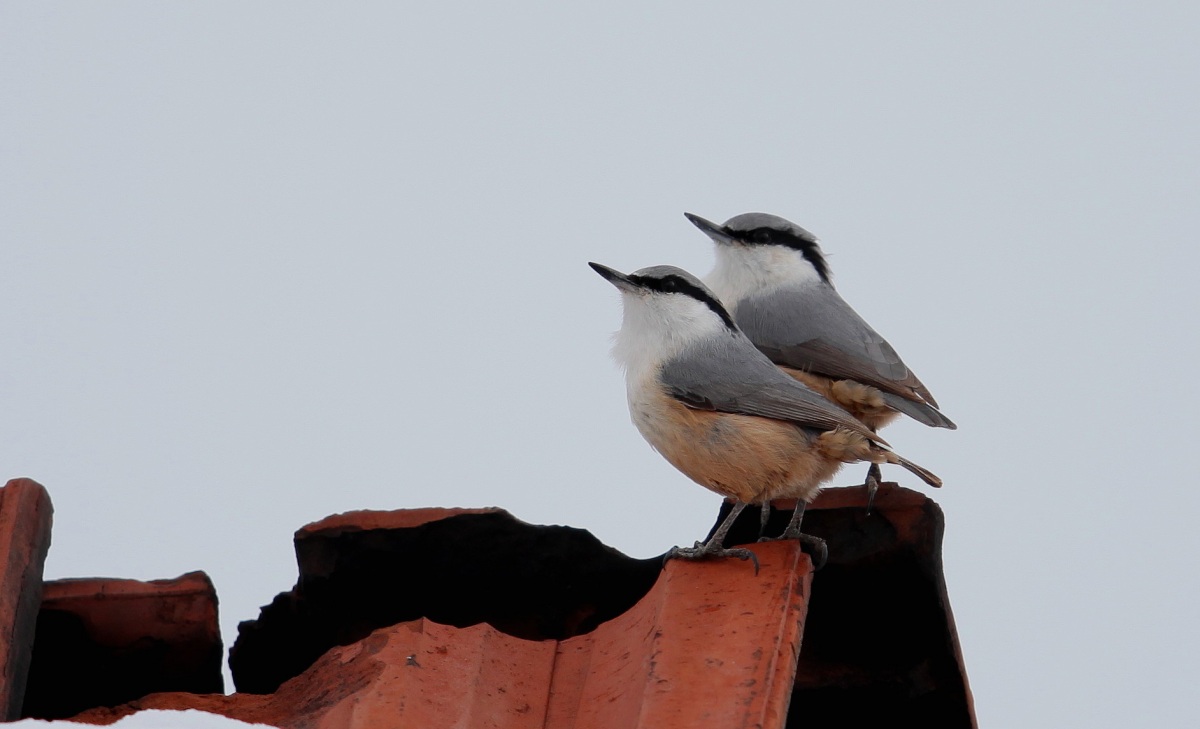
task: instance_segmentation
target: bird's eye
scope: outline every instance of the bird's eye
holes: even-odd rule
[[[677,290],[678,286],[676,279],[672,277],[668,277],[663,279],[662,286],[665,291],[673,291]]]
[[[754,232],[752,236],[754,241],[758,243],[768,243],[771,239],[771,235],[769,231],[765,229],[759,229]]]

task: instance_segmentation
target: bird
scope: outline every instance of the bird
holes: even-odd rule
[[[938,476],[892,452],[882,438],[842,408],[779,369],[753,345],[712,291],[695,276],[675,266],[652,266],[627,274],[595,262],[588,265],[620,291],[623,305],[622,325],[615,337],[613,356],[625,371],[627,401],[632,422],[651,447],[691,480],[733,501],[734,507],[707,542],[670,550],[664,558],[700,559],[721,556],[754,559],[748,549],[725,549],[722,542],[736,518],[748,504],[764,504],[779,498],[797,498],[797,505],[780,539],[797,538],[815,550],[814,563],[818,568],[828,555],[824,542],[800,531],[805,506],[845,462],[891,463],[901,465],[933,485],[941,484]]]
[[[684,216],[713,241],[716,253],[716,265],[705,281],[756,347],[785,372],[841,406],[876,432],[902,413],[926,425],[954,430],[958,426],[941,412],[931,392],[904,363],[894,348],[851,308],[833,286],[830,268],[816,236],[793,222],[772,214],[754,212],[737,215],[720,225],[688,212]],[[868,512],[882,477],[877,464],[871,464],[866,480]]]

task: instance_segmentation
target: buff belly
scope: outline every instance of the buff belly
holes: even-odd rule
[[[691,409],[672,397],[652,392],[640,397],[631,397],[630,410],[634,423],[648,442],[675,467],[701,485],[722,495],[748,503],[761,503],[780,498],[798,498],[808,501],[815,497],[821,485],[831,479],[842,463],[870,459],[872,455],[867,441],[860,435],[842,430],[817,433],[788,422],[761,417]]]

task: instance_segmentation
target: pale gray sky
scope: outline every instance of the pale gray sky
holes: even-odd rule
[[[886,433],[898,450],[944,477],[946,577],[982,726],[1191,726],[1198,661],[1194,463],[1196,326],[1200,169],[1200,5],[1094,2],[971,3],[714,3],[566,5],[205,3],[8,3],[0,7],[0,394],[0,477],[31,476],[49,487],[57,513],[48,576],[110,575],[148,579],[204,568],[218,585],[225,639],[295,578],[290,534],[303,523],[346,509],[498,505],[531,522],[578,525],[635,557],[702,537],[719,503],[656,456],[628,422],[621,375],[607,353],[620,316],[617,294],[584,264],[593,259],[624,270],[666,262],[706,275],[711,244],[681,216],[686,209],[717,221],[753,209],[782,214],[821,236],[842,294],[897,347],[961,428],[953,433],[902,422]],[[906,471],[885,475],[921,489]]]

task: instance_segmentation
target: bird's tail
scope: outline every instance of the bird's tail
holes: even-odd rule
[[[881,392],[883,400],[892,408],[908,415],[919,422],[932,427],[938,427],[953,430],[957,428],[956,424],[934,407],[928,404],[908,399],[892,393]]]
[[[885,451],[887,462],[899,465],[903,467],[919,477],[926,483],[935,488],[940,488],[943,484],[942,479],[927,469],[906,459],[899,455],[889,451]]]

